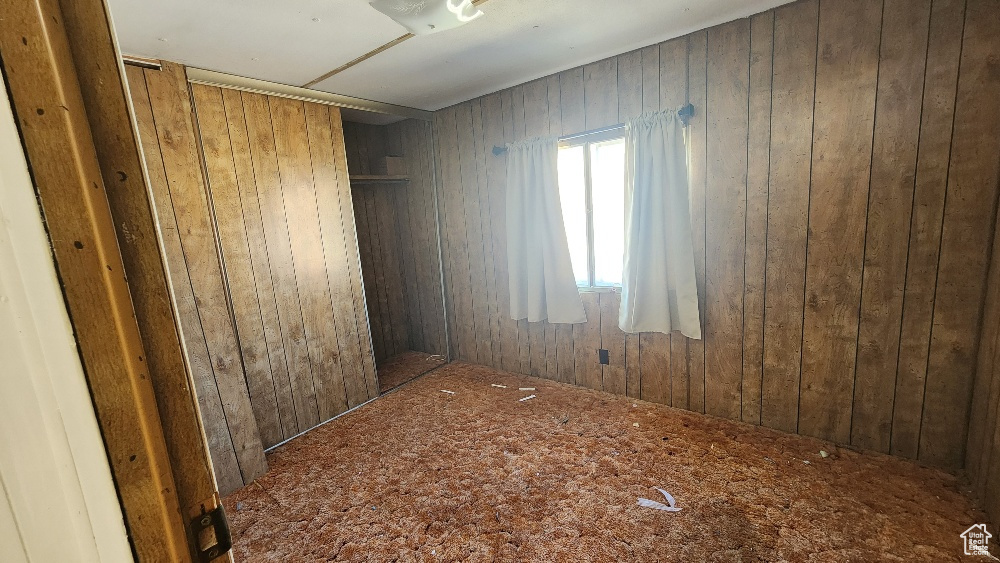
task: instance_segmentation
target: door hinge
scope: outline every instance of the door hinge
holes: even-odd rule
[[[191,520],[191,529],[194,537],[198,561],[202,563],[209,563],[230,550],[232,546],[231,535],[224,509],[221,503],[211,510],[206,510]]]

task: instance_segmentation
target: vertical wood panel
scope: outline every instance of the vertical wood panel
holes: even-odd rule
[[[361,192],[368,229],[366,238],[370,259],[370,284],[366,284],[369,297],[369,305],[377,312],[378,324],[381,330],[379,337],[382,344],[383,356],[380,360],[393,356],[398,353],[393,332],[393,311],[389,303],[389,282],[386,275],[386,257],[380,239],[388,234],[384,229],[384,224],[380,221],[382,217],[379,210],[380,192],[385,191],[385,186],[377,184]]]
[[[617,61],[614,57],[583,66],[585,110],[585,130],[590,130],[618,124]]]
[[[441,144],[442,166],[439,170],[441,176],[442,200],[445,211],[446,230],[452,243],[449,247],[449,265],[456,322],[456,357],[475,362],[478,357],[472,300],[472,292],[470,286],[468,248],[466,238],[464,199],[462,185],[461,160],[459,150],[458,130],[456,125],[457,109],[445,110],[441,123],[441,127],[438,134]]]
[[[281,194],[271,117],[267,99],[264,95],[244,93],[242,97],[250,141],[251,157],[264,230],[268,255],[270,261],[279,321],[283,340],[295,412],[300,432],[312,427],[320,422],[312,380],[312,372],[306,338]]]
[[[688,38],[681,38],[666,42],[645,57],[643,78],[644,84],[643,102],[649,111],[677,109],[688,100]],[[681,408],[690,408],[688,389],[690,380],[687,357],[688,340],[678,332],[671,335],[652,333],[644,336],[645,340],[640,342],[640,347],[651,346],[654,362],[665,361],[663,368],[650,368],[650,375],[661,380],[644,382],[642,388],[647,389],[651,400]],[[640,365],[649,366],[649,362],[640,360]],[[693,141],[690,151],[698,150]],[[651,85],[644,86],[647,79]]]
[[[625,335],[618,326],[618,316],[620,304],[620,295],[616,292],[605,292],[599,294],[601,338],[601,348],[608,350],[609,363],[603,366],[602,373],[603,388],[606,392],[622,395],[626,395],[625,360]]]
[[[411,177],[410,189],[406,190],[406,205],[411,211],[412,229],[416,236],[417,246],[413,251],[417,278],[417,289],[420,293],[420,311],[425,351],[441,355],[445,354],[443,307],[441,296],[440,267],[433,202],[432,170],[433,162],[430,155],[431,133],[429,124],[408,119],[403,126],[403,148],[408,173]]]
[[[586,131],[586,114],[584,98],[584,75],[582,66],[559,74],[560,90],[560,103],[562,127],[562,134],[567,135]]]
[[[640,333],[639,357],[641,378],[639,393],[640,399],[663,404],[670,404],[672,390],[668,386],[670,381],[671,358],[670,338],[660,333]],[[681,408],[687,408],[685,393],[682,400],[677,394],[673,396],[673,406]]]
[[[528,138],[525,126],[524,86],[517,86],[510,89],[510,114],[511,140],[515,142]],[[516,320],[517,330],[518,354],[516,371],[523,374],[530,374],[530,346],[529,323],[524,319]]]
[[[244,483],[248,483],[266,472],[267,466],[240,359],[238,343],[227,305],[227,301],[209,208],[188,88],[183,69],[175,65],[165,65],[161,71],[146,73],[146,81],[170,198],[181,239],[181,244],[201,325],[207,345],[216,384]]]
[[[779,8],[775,11],[772,92],[771,134],[765,294],[763,371],[761,417],[762,425],[789,432],[797,431],[807,234],[810,162],[811,158],[818,16],[818,1],[806,1]]]
[[[418,191],[419,174],[413,174],[410,183],[399,186],[405,188],[392,190],[393,199],[392,204],[397,216],[396,231],[396,244],[401,263],[402,289],[406,312],[405,316],[408,336],[407,350],[424,350],[428,348],[423,330],[421,307],[421,301],[429,296],[421,295],[418,270],[420,262],[426,262],[426,257],[420,254],[425,245],[415,216],[422,212],[418,202],[411,206],[412,195]],[[405,169],[413,159],[413,155],[405,155],[403,133],[405,122],[398,122],[387,127],[390,143],[390,155],[402,157]]]
[[[492,358],[492,346],[489,309],[485,279],[485,266],[478,176],[471,103],[465,103],[456,107],[456,122],[460,159],[461,181],[459,187],[462,191],[467,241],[467,272],[470,282],[474,334],[474,343],[476,347],[475,357],[482,363],[489,363]]]
[[[601,314],[599,298],[600,293],[590,292],[583,292],[581,296],[583,303],[587,322],[573,325],[576,383],[582,386],[599,390],[603,389],[602,372],[602,367],[598,360],[598,351],[601,347]]]
[[[228,294],[232,308],[252,407],[264,447],[270,447],[284,439],[278,418],[277,399],[270,367],[247,236],[221,89],[213,87],[194,85],[192,91],[198,114],[198,121],[205,161],[210,202],[213,208],[226,275]]]
[[[504,182],[495,184],[496,189],[491,191],[495,202],[502,202],[493,208],[495,212],[492,218],[494,229],[494,246],[502,253],[503,259],[496,274],[496,281],[501,290],[504,307],[501,328],[502,354],[502,366],[504,370],[514,372],[520,371],[520,346],[518,322],[511,318],[509,295],[509,282],[506,245],[506,211],[505,207],[506,181],[506,154],[497,165],[496,174]],[[501,91],[499,102],[500,106],[499,127],[496,134],[506,142],[515,141],[513,130],[513,93],[509,90]]]
[[[370,190],[359,190],[352,193],[352,200],[355,213],[356,229],[363,234],[358,237],[359,254],[362,265],[361,269],[369,314],[369,323],[373,349],[376,361],[385,360],[391,353],[387,351],[383,336],[382,325],[383,317],[378,304],[378,291],[374,276],[374,266],[366,266],[376,262],[379,258],[373,253],[371,243],[372,238],[369,234],[373,228],[368,219],[367,200],[370,196]]]
[[[343,227],[347,257],[347,266],[353,300],[355,321],[358,328],[361,348],[362,370],[369,396],[377,395],[379,388],[376,375],[369,325],[369,317],[367,313],[360,260],[360,255],[350,182],[342,180],[348,176],[344,131],[339,108],[329,108],[331,134],[334,146],[334,157],[336,166],[338,198],[340,202],[340,220]],[[441,287],[437,281],[435,288]]]
[[[434,146],[434,163],[437,173],[434,185],[436,208],[439,223],[438,227],[441,240],[441,261],[445,318],[445,325],[450,328],[447,332],[447,339],[449,354],[449,359],[455,359],[459,357],[458,343],[458,326],[454,294],[455,288],[452,273],[452,246],[457,244],[458,240],[450,230],[450,225],[447,214],[446,195],[444,188],[445,182],[445,163],[450,159],[454,158],[450,152],[445,153],[445,144],[442,139],[448,129],[445,117],[446,109],[435,113],[432,125]]]
[[[891,436],[892,402],[885,399],[894,395],[910,224],[918,141],[930,1],[885,0],[878,79],[875,126],[864,257],[861,309],[858,342],[851,443],[867,449],[888,451]]]
[[[482,103],[484,130],[484,150],[490,151],[486,157],[486,167],[490,215],[488,225],[491,236],[491,252],[493,260],[493,274],[497,305],[497,340],[494,344],[495,364],[498,369],[512,371],[517,344],[516,333],[516,323],[510,316],[508,272],[507,267],[505,198],[506,188],[506,156],[498,157],[492,154],[492,147],[504,145],[507,141],[504,124],[505,116],[502,94],[494,94],[483,98]]]
[[[644,89],[642,51],[638,50],[618,56],[618,106],[619,119],[624,122],[643,113],[643,95]],[[639,398],[641,377],[639,348],[640,344],[640,334],[625,334],[625,355],[624,359],[625,369],[625,387],[624,394],[631,397]],[[617,327],[617,316],[618,310],[616,308],[614,322]]]
[[[255,181],[248,134],[241,93],[235,90],[223,89],[222,91],[239,192],[254,278],[269,363],[283,439],[290,438],[299,432],[294,408],[291,385],[280,327],[271,272]]]
[[[917,458],[920,424],[923,412],[924,392],[940,243],[940,238],[952,137],[952,131],[964,18],[965,0],[934,0],[931,11],[917,160],[903,302],[899,352],[892,423],[891,454]]]
[[[184,257],[179,231],[170,198],[165,166],[161,153],[143,69],[128,66],[126,70],[133,107],[148,174],[151,203],[156,216],[165,258],[165,269],[172,290],[180,337],[184,344],[186,362],[195,386],[195,392],[216,480],[220,493],[237,489],[243,484],[234,446],[225,418],[221,397],[216,389],[211,359],[200,320]]]
[[[991,468],[996,446],[994,438],[998,431],[998,411],[1000,407],[1000,357],[1000,338],[1000,264],[998,260],[1000,231],[995,223],[992,253],[993,257],[987,281],[987,293],[983,311],[983,324],[978,344],[977,367],[972,397],[965,466],[969,479],[981,498],[991,489]],[[1000,472],[1000,466],[996,466],[996,472]]]
[[[844,443],[849,440],[854,382],[854,360],[857,342],[868,184],[870,174],[881,8],[881,0],[859,0],[839,5],[820,3],[819,55],[817,63],[813,161],[809,214],[809,237],[806,271],[806,303],[803,324],[802,382],[800,397],[799,432]]]
[[[352,274],[349,264],[354,258],[347,245],[342,218],[341,183],[347,183],[347,179],[339,177],[334,151],[343,146],[333,137],[330,109],[323,105],[307,103],[304,107],[308,138],[309,153],[311,160],[320,234],[328,288],[331,299],[337,346],[339,350],[348,408],[354,407],[377,395],[378,390],[370,386],[364,372],[362,340],[366,338],[366,326],[358,323],[353,301]]]
[[[400,353],[409,349],[409,334],[406,316],[406,306],[403,290],[403,274],[401,270],[401,257],[398,242],[398,230],[399,218],[396,212],[395,199],[397,188],[393,183],[377,187],[375,192],[377,205],[378,221],[380,232],[379,241],[383,253],[381,258],[384,269],[386,297],[389,309],[395,352]]]
[[[301,102],[269,97],[272,118],[276,123],[274,138],[283,199],[296,280],[302,307],[302,316],[307,340],[319,415],[321,420],[325,420],[347,409],[347,399],[340,355],[336,345],[335,321],[326,273],[315,192],[309,155],[309,147],[303,106]]]
[[[705,334],[706,286],[706,247],[707,243],[706,210],[707,124],[712,111],[707,105],[706,91],[707,69],[706,63],[707,45],[707,33],[698,32],[688,36],[688,101],[701,111],[695,111],[689,122],[688,131],[691,148],[689,152],[689,174],[694,256],[699,298],[699,309],[702,313],[703,334]],[[696,412],[705,412],[706,373],[705,368],[706,352],[704,340],[687,340],[688,408]],[[666,88],[663,80],[666,75],[663,68],[664,52],[661,48],[661,100],[664,96]]]
[[[490,229],[493,203],[490,196],[490,186],[487,168],[488,159],[495,158],[492,152],[493,145],[486,144],[482,100],[478,99],[472,102],[472,129],[475,148],[476,178],[476,198],[479,204],[479,213],[480,237],[482,241],[483,273],[483,283],[485,287],[485,299],[486,319],[490,344],[490,356],[481,360],[492,367],[499,369],[501,356],[500,337],[500,323],[498,318],[497,295],[496,289],[493,238]]]
[[[774,12],[767,12],[751,17],[747,154],[747,176],[744,277],[743,340],[743,370],[741,419],[746,423],[761,424],[761,399],[763,372],[763,343],[766,246],[770,163],[771,89],[773,46]]]
[[[706,198],[706,241],[705,373],[706,413],[729,418],[740,419],[742,403],[744,262],[745,256],[747,177],[747,142],[748,126],[750,22],[744,19],[708,30],[708,52],[707,105],[712,111],[708,114]]]
[[[996,210],[1000,147],[1000,106],[996,103],[995,94],[1000,88],[1000,43],[996,39],[996,30],[1000,28],[1000,14],[994,0],[968,0],[956,106],[953,143],[949,172],[927,376],[925,406],[920,438],[919,459],[938,465],[960,467],[964,458],[964,440],[956,439],[966,433],[975,356],[989,256],[991,231]]]

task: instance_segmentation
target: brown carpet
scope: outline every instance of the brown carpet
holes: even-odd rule
[[[445,357],[424,352],[412,351],[407,351],[377,363],[377,368],[380,393],[384,393],[418,376],[434,369],[446,363]]]
[[[955,561],[962,555],[961,531],[985,518],[962,493],[961,483],[951,475],[888,456],[839,449],[825,442],[463,363],[452,363],[293,441],[269,455],[270,472],[224,500],[232,525],[237,561],[873,561]],[[682,512],[670,513],[637,506],[637,497],[662,500],[655,486],[673,493]],[[519,392],[518,386],[538,387],[536,391]],[[532,393],[538,397],[522,403],[517,400]]]

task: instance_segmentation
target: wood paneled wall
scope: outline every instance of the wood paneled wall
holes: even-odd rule
[[[202,420],[220,493],[224,495],[250,482],[268,470],[257,424],[254,417],[240,357],[239,346],[228,308],[221,263],[218,257],[201,164],[201,156],[184,69],[176,64],[164,63],[162,70],[146,70],[130,66],[125,68],[150,181],[149,188],[166,258],[167,276],[177,312],[188,366],[194,380]]]
[[[209,192],[223,258],[230,299],[255,414],[266,448],[362,403],[378,394],[362,289],[340,114],[337,107],[193,84],[192,91],[205,158]]]
[[[150,177],[152,197],[165,248],[169,278],[216,475],[222,495],[247,484],[267,470],[263,450],[366,401],[378,393],[362,285],[339,110],[329,106],[206,86],[188,86],[183,67],[164,61],[162,70],[127,67],[129,82]]]
[[[978,336],[997,199],[1000,110],[994,99],[1000,83],[1000,44],[989,35],[1000,26],[996,0],[802,0],[767,12],[550,76],[447,108],[435,114],[447,311],[453,354],[459,358],[898,455],[952,468],[963,466]],[[583,293],[588,323],[573,326],[509,321],[505,247],[504,158],[491,155],[492,146],[528,137],[571,134],[615,124],[644,111],[678,107],[689,101],[696,109],[689,126],[690,189],[704,340],[692,341],[675,334],[624,335],[617,327],[618,293]],[[611,365],[598,364],[597,348],[609,349]]]
[[[434,167],[431,123],[417,120],[409,120],[386,126],[344,123],[344,131],[349,170],[352,174],[365,175],[376,174],[377,162],[385,156],[403,157],[410,181],[405,183],[357,183],[352,189],[361,257],[375,357],[377,362],[410,349],[447,356],[434,192]]]
[[[988,281],[986,301],[983,311],[983,323],[978,354],[977,371],[973,391],[970,424],[966,457],[966,471],[976,493],[982,500],[993,524],[994,535],[1000,535],[1000,225],[996,226],[993,243],[993,254]]]

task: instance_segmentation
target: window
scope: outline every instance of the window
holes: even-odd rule
[[[621,129],[614,131],[580,137],[562,142],[559,149],[558,172],[560,196],[572,263],[578,287],[621,287],[624,247],[624,179],[625,145]]]

